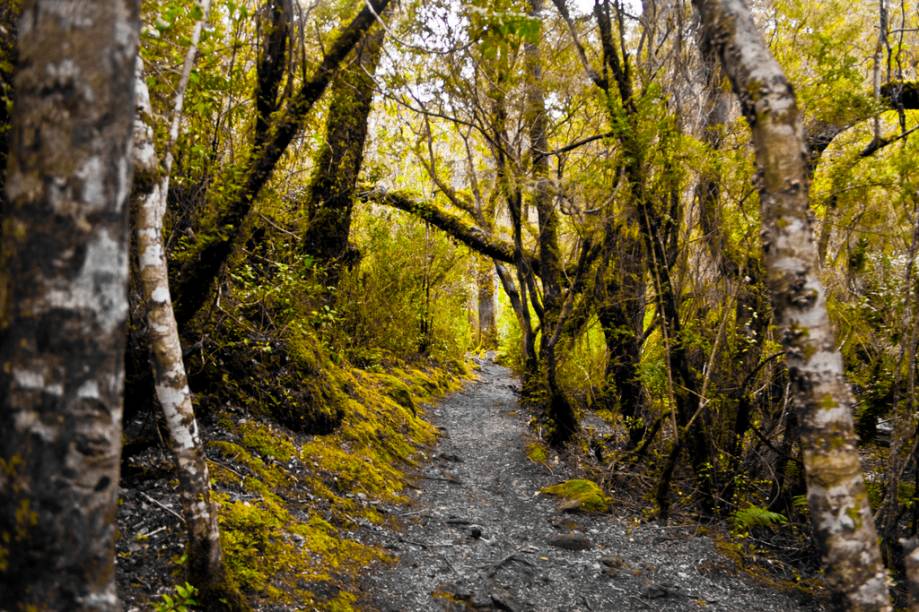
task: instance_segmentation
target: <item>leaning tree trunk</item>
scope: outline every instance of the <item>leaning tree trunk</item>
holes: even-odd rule
[[[137,117],[135,121],[134,162],[136,174],[134,197],[136,208],[136,238],[138,267],[146,313],[149,342],[152,349],[156,394],[167,424],[170,449],[175,459],[179,483],[179,493],[187,534],[187,578],[199,591],[202,600],[208,608],[233,609],[241,607],[239,595],[228,581],[221,548],[216,509],[210,498],[210,486],[206,457],[198,433],[168,281],[168,271],[163,240],[163,217],[166,211],[173,157],[172,150],[178,138],[185,91],[197,51],[197,43],[210,6],[210,0],[203,0],[201,6],[204,17],[195,27],[177,90],[164,163],[161,170],[155,149],[152,128],[148,123],[152,110],[140,60],[137,71]]]
[[[381,56],[385,31],[379,26],[367,33],[355,50],[353,59],[334,79],[330,92],[331,98],[326,125],[326,140],[317,157],[309,189],[309,224],[303,240],[304,252],[316,259],[328,275],[327,285],[337,285],[342,264],[347,265],[353,257],[353,247],[348,248],[355,188],[362,164],[373,95],[375,90],[374,75]]]
[[[0,600],[4,609],[120,610],[114,582],[115,514],[119,472],[128,263],[128,196],[131,179],[130,149],[134,96],[133,80],[139,24],[138,1],[73,2],[34,0],[25,4],[19,30],[19,60],[15,88],[0,271]]]
[[[798,416],[810,507],[815,535],[828,569],[827,578],[838,605],[857,610],[890,609],[886,579],[855,442],[851,408],[854,400],[843,375],[843,361],[834,343],[834,336],[827,313],[825,289],[817,276],[817,253],[808,208],[807,154],[799,112],[791,86],[757,30],[750,11],[742,0],[693,0],[702,17],[704,34],[717,50],[750,125],[760,174],[761,219],[764,261],[777,322],[782,333],[793,390],[793,400]]]
[[[307,117],[338,71],[341,64],[362,38],[391,0],[367,0],[366,4],[338,35],[311,76],[288,101],[284,111],[270,124],[264,137],[259,136],[254,139],[255,147],[249,154],[243,169],[241,182],[221,205],[221,209],[213,221],[213,227],[221,228],[219,235],[212,235],[194,247],[194,253],[178,272],[176,315],[180,326],[188,323],[205,303],[224,265],[241,240],[242,230],[254,203],[290,144],[300,132]]]

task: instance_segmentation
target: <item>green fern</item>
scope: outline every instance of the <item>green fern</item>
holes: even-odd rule
[[[783,514],[770,511],[767,509],[753,505],[747,507],[736,512],[733,518],[734,524],[736,529],[745,531],[757,527],[767,527],[771,529],[787,524],[788,520]]]

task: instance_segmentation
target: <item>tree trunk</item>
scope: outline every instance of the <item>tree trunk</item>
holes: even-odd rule
[[[16,64],[16,24],[20,11],[19,2],[9,2],[4,6],[0,7],[0,210],[4,209],[6,199],[4,185],[9,147],[10,111],[13,95],[13,68]]]
[[[256,111],[254,136],[258,147],[262,139],[267,136],[271,114],[278,109],[280,104],[279,97],[280,86],[285,73],[288,44],[293,16],[293,8],[291,0],[269,0],[264,9],[268,16],[261,25],[266,29],[262,40],[257,69],[256,90],[254,95]]]
[[[750,125],[760,174],[761,219],[764,261],[776,319],[782,333],[793,390],[793,404],[798,414],[810,509],[816,538],[828,569],[827,578],[838,604],[854,610],[890,610],[886,579],[857,451],[851,412],[853,397],[845,380],[841,355],[837,350],[826,307],[826,291],[817,276],[817,253],[808,207],[807,154],[800,117],[792,88],[757,30],[750,12],[742,0],[693,0],[702,17],[704,35],[717,50]]]
[[[603,333],[607,351],[607,362],[605,367],[604,384],[598,404],[616,411],[624,417],[628,431],[631,446],[637,445],[645,433],[647,424],[642,421],[644,409],[644,394],[640,376],[640,362],[643,339],[643,325],[645,313],[645,267],[641,241],[626,229],[609,227],[607,231],[611,248],[602,281],[598,283],[596,312]]]
[[[135,120],[134,163],[136,175],[134,197],[136,209],[135,234],[139,274],[146,313],[148,338],[153,358],[156,396],[164,415],[169,437],[169,446],[175,460],[179,483],[179,494],[186,528],[187,580],[198,589],[202,602],[210,609],[237,609],[243,607],[239,594],[228,582],[220,541],[216,508],[210,500],[210,485],[205,453],[199,435],[168,283],[168,271],[163,240],[163,217],[166,212],[172,162],[172,149],[177,141],[185,91],[197,51],[197,44],[203,24],[203,19],[195,27],[176,95],[165,162],[161,171],[153,140],[153,128],[148,123],[152,110],[140,60],[137,71],[137,116]],[[209,10],[210,0],[203,0],[201,4],[205,20]]]
[[[4,608],[120,610],[114,582],[115,516],[120,453],[128,259],[128,197],[131,179],[130,150],[134,95],[134,71],[139,23],[139,3],[129,0],[90,3],[35,0],[25,5],[19,28],[19,66],[15,78],[16,103],[13,110],[0,283],[0,585]]]
[[[497,346],[496,310],[495,297],[494,263],[480,258],[476,262],[477,304],[478,320],[477,324],[479,337],[478,342],[482,348],[491,349]]]
[[[547,415],[552,428],[550,439],[556,445],[565,443],[577,432],[578,424],[573,408],[558,385],[556,346],[549,341],[562,321],[560,317],[563,303],[561,282],[562,274],[558,234],[558,215],[549,189],[548,168],[548,157],[542,152],[549,151],[547,133],[548,122],[542,86],[542,60],[538,41],[525,43],[525,60],[527,70],[525,121],[529,128],[529,140],[532,162],[531,172],[532,190],[532,200],[537,212],[539,232],[538,239],[540,274],[542,285],[542,310],[539,358],[541,373],[546,377],[547,405]],[[531,16],[539,20],[543,5],[542,0],[529,0]]]
[[[264,138],[257,137],[253,140],[258,145],[249,155],[242,172],[242,182],[234,187],[213,222],[213,227],[221,228],[221,233],[198,245],[194,254],[178,272],[176,315],[180,328],[185,326],[205,303],[224,265],[240,238],[242,228],[256,199],[295,136],[300,132],[305,118],[325,91],[341,64],[375,22],[379,13],[388,5],[389,0],[369,0],[366,4],[337,37],[310,79],[303,83],[294,96],[289,100],[284,112],[271,124]]]
[[[348,245],[355,187],[362,164],[368,121],[375,89],[374,75],[381,56],[385,31],[378,27],[366,34],[354,51],[354,58],[334,79],[331,90],[331,100],[326,123],[326,139],[316,158],[315,168],[309,188],[309,224],[303,242],[303,251],[316,259],[328,275],[326,285],[336,285],[341,265],[348,265],[353,257]]]
[[[676,414],[676,427],[687,430],[689,441],[688,449],[693,467],[700,481],[705,510],[709,511],[713,505],[709,447],[701,427],[698,377],[691,366],[684,342],[679,310],[681,297],[673,283],[671,272],[676,260],[677,221],[681,214],[679,186],[672,180],[665,196],[658,196],[650,188],[646,166],[646,151],[638,136],[641,132],[639,109],[634,96],[630,58],[616,41],[613,28],[611,3],[607,0],[596,1],[593,10],[598,29],[603,61],[602,76],[590,67],[578,40],[565,4],[564,0],[553,0],[560,13],[566,21],[589,77],[604,93],[613,134],[618,140],[622,149],[624,175],[628,183],[631,199],[627,212],[628,222],[638,225],[644,245],[647,269],[654,285],[657,302],[657,314],[666,351],[671,392]],[[661,517],[667,517],[670,476],[685,442],[676,439],[659,481],[657,497]],[[617,2],[615,9],[617,16],[622,17],[621,7]],[[666,173],[671,174],[674,168],[666,167]]]

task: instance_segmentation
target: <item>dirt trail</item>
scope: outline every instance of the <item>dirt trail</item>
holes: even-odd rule
[[[735,572],[731,563],[715,552],[709,539],[694,535],[691,528],[648,524],[637,527],[624,516],[560,514],[555,500],[536,493],[540,488],[565,478],[527,460],[523,451],[526,417],[518,409],[515,380],[507,369],[483,360],[478,380],[428,412],[444,434],[429,464],[418,474],[414,505],[397,511],[405,527],[403,533],[378,532],[379,541],[400,559],[394,566],[377,567],[366,576],[366,596],[361,607],[389,612],[469,609],[533,611],[695,610],[760,611],[804,609],[793,597],[772,591]]]

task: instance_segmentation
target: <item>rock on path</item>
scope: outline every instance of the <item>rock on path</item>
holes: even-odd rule
[[[507,369],[483,360],[479,379],[428,412],[444,433],[431,461],[419,476],[414,505],[396,510],[405,528],[402,533],[381,532],[382,543],[399,559],[393,566],[377,566],[364,578],[366,594],[360,608],[404,612],[473,609],[527,611],[709,610],[742,611],[781,611],[803,609],[793,597],[769,590],[732,571],[730,562],[718,555],[709,539],[694,535],[691,528],[647,524],[630,528],[627,519],[609,515],[574,515],[558,513],[556,500],[537,493],[540,488],[565,478],[527,460],[523,448],[527,417],[518,410],[514,379]]]

